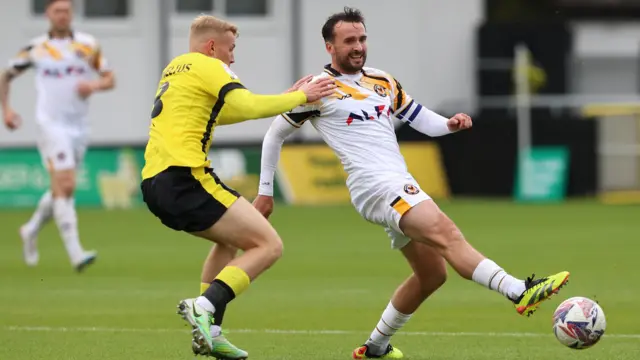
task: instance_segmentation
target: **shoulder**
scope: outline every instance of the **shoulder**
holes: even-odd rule
[[[35,47],[42,46],[48,39],[49,38],[47,34],[43,34],[43,35],[38,36],[31,39],[29,41],[25,46],[25,47],[22,49],[27,51],[30,50]]]
[[[237,80],[238,76],[232,71],[230,67],[220,60],[215,58],[211,57],[198,53],[188,53],[182,55],[176,59],[180,58],[182,62],[189,61],[197,66],[196,70],[199,71],[212,72],[218,74],[225,73],[233,80]]]
[[[375,78],[392,83],[396,80],[388,73],[382,70],[376,68],[370,67],[363,67],[362,71],[364,75],[370,77]]]
[[[80,44],[91,47],[93,48],[98,47],[98,41],[93,35],[83,32],[78,31],[73,33],[73,38],[74,42],[80,43]]]
[[[319,74],[314,76],[311,81],[312,82],[316,81],[323,78],[328,78],[332,76],[326,73],[327,72],[323,72]]]

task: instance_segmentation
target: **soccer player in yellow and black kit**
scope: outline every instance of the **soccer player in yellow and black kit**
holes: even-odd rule
[[[313,102],[333,93],[335,86],[330,79],[313,82],[299,81],[289,93],[278,95],[256,95],[245,89],[228,65],[234,62],[233,52],[238,31],[234,25],[211,16],[203,16],[194,19],[190,32],[190,52],[174,58],[163,71],[151,115],[150,138],[145,151],[145,165],[142,171],[142,193],[149,210],[169,228],[190,233],[221,245],[243,250],[242,255],[235,258],[224,267],[200,297],[180,301],[178,313],[193,327],[193,349],[195,353],[223,359],[247,359],[248,353],[236,347],[222,336],[220,327],[227,303],[243,292],[253,280],[277,261],[282,252],[282,241],[267,220],[246,200],[233,190],[223,184],[210,167],[207,157],[215,126],[274,116],[306,103]]]

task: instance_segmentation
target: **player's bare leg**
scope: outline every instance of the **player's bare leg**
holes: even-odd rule
[[[385,358],[395,359],[403,357],[403,353],[389,345],[391,337],[405,325],[413,314],[427,298],[445,283],[447,275],[446,261],[435,249],[421,242],[412,241],[400,250],[414,272],[395,291],[391,300],[369,338],[364,345],[354,350],[353,359],[364,359],[386,355]]]
[[[80,243],[74,197],[76,173],[74,169],[66,169],[64,170],[55,170],[51,171],[51,185],[53,201],[53,216],[69,257],[71,263],[78,272],[83,271],[86,267],[94,262],[97,256],[96,251],[85,251]]]
[[[545,278],[535,280],[531,277],[524,281],[513,277],[497,264],[480,253],[467,242],[462,233],[450,218],[440,210],[433,200],[428,200],[420,203],[404,214],[400,221],[400,227],[406,236],[429,245],[436,249],[463,278],[473,281],[500,293],[515,303],[517,311],[521,314],[529,315],[535,311],[539,303],[547,299],[561,288],[568,281],[569,273],[565,271]]]
[[[231,262],[236,256],[238,251],[236,248],[223,244],[215,244],[205,260],[201,275],[201,279],[200,294],[204,293],[209,287],[221,270]]]
[[[244,351],[239,349],[227,341],[222,335],[220,326],[227,304],[242,293],[257,277],[270,267],[281,257],[283,247],[281,239],[266,219],[248,202],[243,198],[239,198],[210,229],[193,234],[228,247],[218,254],[228,261],[231,249],[238,249],[243,250],[242,254],[228,262],[219,272],[211,284],[202,295],[196,299],[183,300],[179,306],[179,312],[194,328],[194,351],[220,358],[229,359],[244,359],[249,355]],[[209,314],[208,322],[204,321],[203,311]],[[212,269],[223,263],[213,263]],[[215,261],[216,249],[212,255]]]

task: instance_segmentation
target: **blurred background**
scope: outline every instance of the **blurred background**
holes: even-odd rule
[[[397,131],[402,142],[428,142],[428,156],[406,155],[415,172],[437,172],[439,180],[421,179],[434,196],[496,196],[526,199],[557,199],[600,195],[606,202],[631,201],[640,187],[639,128],[636,116],[639,106],[640,1],[630,0],[400,0],[390,6],[383,1],[353,0],[348,5],[360,8],[367,18],[369,36],[369,66],[380,68],[394,75],[415,99],[446,116],[465,111],[475,118],[473,131],[432,140],[404,126]],[[187,51],[188,28],[192,18],[200,13],[216,14],[238,24],[240,31],[234,68],[248,88],[259,93],[281,92],[302,75],[319,73],[329,59],[319,32],[325,18],[345,5],[344,1],[278,0],[76,0],[75,28],[96,36],[117,76],[117,90],[93,97],[90,115],[93,150],[89,151],[78,198],[78,205],[105,205],[104,192],[118,184],[108,175],[121,168],[127,175],[139,171],[141,150],[146,142],[150,108],[160,72],[172,57]],[[26,121],[18,132],[0,131],[0,206],[33,206],[47,182],[34,147],[35,141],[33,72],[12,83],[12,104]],[[271,118],[216,129],[214,148],[211,157],[222,178],[233,182],[249,197],[255,195],[260,144]],[[291,202],[347,202],[338,163],[300,158],[290,160],[285,156],[279,177],[284,198]],[[48,30],[43,14],[45,0],[15,1],[0,13],[0,31],[6,34],[0,48],[0,58],[9,59],[32,38]],[[317,143],[320,138],[311,126],[306,126],[289,140],[298,143]],[[303,178],[287,173],[290,161],[316,175]],[[304,152],[334,159],[324,148]],[[313,196],[328,191],[336,196]],[[121,158],[129,159],[119,166]]]
[[[386,70],[398,79],[415,99],[446,116],[462,111],[472,115],[476,123],[472,132],[432,140],[404,126],[397,131],[400,141],[430,141],[430,155],[415,160],[427,169],[411,169],[415,172],[439,171],[444,179],[424,185],[435,195],[498,196],[528,198],[607,195],[606,201],[629,200],[639,186],[638,138],[640,131],[636,118],[639,84],[640,0],[447,0],[401,0],[390,6],[383,1],[353,0],[348,5],[360,8],[365,13],[370,37],[368,65]],[[96,205],[100,197],[99,172],[117,170],[106,158],[118,158],[123,147],[131,150],[130,172],[138,171],[141,149],[146,142],[149,112],[160,72],[172,57],[187,51],[188,28],[192,18],[200,13],[220,15],[241,27],[234,68],[248,88],[260,93],[281,92],[302,75],[319,73],[329,59],[319,32],[325,18],[345,5],[343,1],[279,0],[76,0],[75,28],[96,35],[117,77],[117,90],[94,97],[90,115],[94,148],[87,157],[86,194],[78,197],[79,205]],[[0,164],[0,205],[34,205],[47,177],[33,176],[39,163],[33,146],[35,142],[33,73],[13,82],[12,103],[26,121],[24,127],[12,134],[0,129],[0,145],[5,153]],[[255,192],[257,167],[255,155],[271,118],[217,129],[214,148],[227,148],[210,154],[219,173],[229,181],[239,182],[249,198]],[[45,0],[15,1],[0,13],[0,31],[11,36],[3,38],[0,58],[9,59],[31,39],[47,30],[47,21],[42,16]],[[295,202],[297,191],[339,193],[343,195],[316,197],[321,201],[347,200],[340,178],[337,162],[333,171],[318,170],[318,176],[331,177],[325,180],[288,175],[284,197]],[[306,126],[289,140],[300,143],[317,143],[320,138],[311,126]],[[308,171],[328,163],[298,160]]]
[[[640,0],[130,0],[75,0],[75,29],[95,35],[116,75],[116,90],[91,97],[91,146],[78,177],[76,199],[82,244],[98,251],[98,262],[81,275],[74,274],[54,223],[49,224],[39,236],[41,259],[37,268],[26,268],[17,230],[29,217],[50,183],[36,148],[35,95],[32,70],[12,82],[11,101],[25,123],[13,133],[0,126],[0,355],[0,359],[188,359],[190,335],[172,312],[178,300],[198,294],[201,264],[212,245],[162,226],[141,201],[139,186],[151,110],[161,71],[172,57],[187,51],[189,22],[200,13],[215,14],[239,25],[234,70],[248,88],[258,93],[280,93],[305,74],[319,74],[329,59],[319,30],[328,16],[349,4],[364,11],[369,33],[368,65],[385,70],[397,78],[414,99],[447,117],[465,111],[475,119],[471,131],[432,139],[404,125],[396,133],[411,173],[456,223],[474,246],[519,278],[570,270],[572,283],[531,318],[519,318],[508,301],[458,277],[452,269],[446,285],[427,301],[393,342],[412,359],[606,359],[640,359],[636,277],[639,246],[640,134]],[[232,341],[260,359],[343,359],[369,335],[395,288],[410,271],[380,228],[363,220],[350,205],[341,163],[307,124],[284,147],[276,179],[275,195],[280,202],[270,220],[285,242],[285,257],[237,300],[224,319]],[[257,193],[262,139],[272,118],[217,128],[209,157],[221,179],[251,200]],[[584,295],[600,302],[609,323],[605,337],[594,349],[575,353],[552,340],[551,315],[561,299]],[[48,31],[43,0],[2,1],[0,16],[0,61],[8,61],[33,38]]]

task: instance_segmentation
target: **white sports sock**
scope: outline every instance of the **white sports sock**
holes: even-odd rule
[[[68,254],[72,264],[76,264],[83,260],[84,251],[80,243],[77,225],[77,217],[73,198],[53,198],[53,215]]]
[[[207,311],[211,313],[215,313],[215,308],[213,304],[205,297],[203,296],[199,296],[195,301],[196,304],[201,307]]]
[[[488,259],[483,259],[478,265],[472,275],[473,281],[496,291],[513,300],[517,299],[526,289],[524,282],[510,275],[493,261]]]
[[[46,191],[40,199],[37,207],[31,218],[26,225],[26,229],[29,233],[34,234],[40,231],[45,224],[53,217],[53,200],[51,191]]]
[[[410,314],[403,314],[396,310],[392,303],[390,302],[384,311],[381,318],[376,327],[371,334],[369,339],[366,343],[372,355],[382,355],[386,349],[390,342],[391,337],[400,329],[405,325],[412,315]]]

